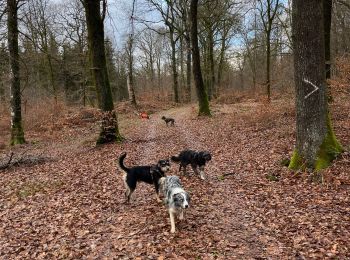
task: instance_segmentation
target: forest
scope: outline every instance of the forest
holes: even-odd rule
[[[281,259],[350,259],[350,0],[10,0],[0,0],[0,259]]]

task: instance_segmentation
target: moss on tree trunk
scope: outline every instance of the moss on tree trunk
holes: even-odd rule
[[[21,122],[15,122],[12,124],[11,131],[11,139],[10,144],[13,145],[21,144],[25,143],[24,132],[22,127]]]
[[[99,145],[99,144],[103,144],[113,142],[122,142],[124,139],[119,132],[119,128],[114,126],[117,124],[117,116],[115,112],[116,111],[109,111],[104,113],[102,120],[101,130],[98,138],[96,143]]]
[[[207,96],[204,97],[203,96],[201,101],[199,101],[199,116],[211,116],[211,114],[209,106],[209,102]]]
[[[323,141],[317,154],[317,157],[315,163],[315,170],[317,171],[328,167],[333,160],[341,153],[344,151],[344,150],[341,145],[337,139],[333,130],[329,113],[328,112],[327,121],[327,133],[324,140]]]
[[[343,147],[341,145],[337,139],[333,130],[329,113],[328,112],[327,121],[327,130],[326,135],[322,143],[319,148],[317,155],[312,168],[317,171],[327,168],[330,164],[338,155],[344,151]],[[288,165],[289,169],[296,170],[305,169],[308,164],[304,158],[296,148],[292,156],[289,166]]]

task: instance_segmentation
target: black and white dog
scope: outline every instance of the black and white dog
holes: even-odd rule
[[[177,215],[180,220],[184,220],[184,210],[189,207],[190,198],[187,192],[183,188],[179,179],[177,176],[170,176],[161,178],[159,182],[164,196],[164,201],[168,209],[170,217],[171,227],[171,233],[175,233],[175,216]]]
[[[163,115],[161,119],[165,121],[165,122],[168,127],[168,123],[170,123],[171,126],[174,126],[175,120],[172,118],[168,118],[164,116]]]
[[[186,174],[186,169],[188,164],[190,164],[193,170],[197,175],[198,173],[197,166],[199,169],[199,174],[201,179],[205,179],[205,177],[204,168],[206,163],[212,159],[211,154],[207,151],[202,151],[198,152],[191,150],[184,150],[178,155],[180,156],[173,156],[171,157],[172,161],[179,163],[180,163],[180,165],[179,170],[180,172],[182,167],[183,169],[184,174]]]
[[[136,188],[137,182],[143,182],[154,185],[156,191],[157,199],[160,203],[159,192],[160,192],[159,187],[159,182],[160,178],[165,177],[165,173],[170,170],[170,163],[168,159],[164,160],[159,160],[156,165],[146,166],[137,166],[129,168],[126,167],[123,162],[126,156],[126,153],[123,153],[119,158],[119,167],[127,173],[123,177],[126,190],[125,192],[126,202],[128,203],[130,202],[130,198],[132,194]]]

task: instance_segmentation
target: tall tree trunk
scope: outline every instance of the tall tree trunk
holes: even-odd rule
[[[295,0],[293,3],[293,24],[292,28],[294,37],[293,45],[294,51],[294,62],[296,93],[296,109],[297,113],[296,130],[296,147],[289,166],[290,169],[312,168],[317,171],[327,167],[332,160],[343,150],[336,138],[332,128],[331,121],[328,111],[328,106],[326,98],[325,57],[324,26],[323,21],[324,17],[322,1],[316,0]]]
[[[186,38],[186,98],[187,102],[191,102],[191,89],[192,71],[192,61],[191,46],[191,42],[189,34]]]
[[[129,100],[129,101],[134,107],[138,107],[137,106],[136,98],[134,88],[133,69],[133,36],[132,34],[129,38],[128,47],[128,66],[127,85]]]
[[[49,80],[52,87],[53,94],[54,96],[55,104],[57,104],[58,100],[58,95],[56,86],[54,78],[54,73],[53,68],[51,55],[49,54],[47,54],[48,66]]]
[[[133,47],[134,39],[134,17],[136,0],[133,0],[132,11],[130,19],[131,19],[131,32],[129,36],[128,45],[128,68],[127,83],[127,87],[129,99],[129,102],[135,107],[137,107],[134,84],[133,71],[134,70],[133,65],[133,51],[134,45]]]
[[[156,63],[157,71],[157,86],[160,91],[161,89],[161,62],[160,57],[157,57]]]
[[[180,61],[179,59],[180,65],[180,83],[181,95],[183,96],[185,82],[184,63],[184,40],[182,35],[179,40],[180,40]]]
[[[71,96],[71,92],[69,88],[70,81],[69,78],[69,73],[67,63],[67,52],[65,44],[63,47],[62,59],[63,77],[63,81],[65,100],[66,104],[68,104],[73,100],[69,97]]]
[[[208,54],[209,72],[209,87],[211,90],[211,95],[210,99],[212,98],[216,98],[217,96],[216,90],[215,88],[216,84],[215,79],[215,72],[214,53],[214,38],[213,31],[211,28],[210,30],[208,42]]]
[[[184,9],[183,19],[184,29],[184,35],[186,47],[186,86],[185,90],[186,94],[186,100],[187,102],[191,102],[191,92],[192,68],[192,62],[191,43],[190,34],[191,34],[190,30],[191,24],[190,18],[188,14],[188,3],[186,0],[185,3],[181,3],[187,5]]]
[[[4,106],[5,102],[5,88],[3,83],[1,80],[0,85],[0,100],[1,106]]]
[[[270,76],[270,72],[271,54],[271,30],[269,29],[266,33],[266,71],[266,90],[268,102],[272,101],[271,100],[271,89]]]
[[[127,86],[129,101],[134,107],[137,107],[136,99],[134,90],[133,79],[133,75],[130,69],[127,76]]]
[[[280,5],[279,4],[279,0],[274,1],[272,0],[268,0],[264,1],[260,0],[257,2],[259,2],[260,8],[258,8],[260,13],[260,16],[262,20],[265,34],[266,38],[266,89],[268,102],[272,101],[271,100],[271,84],[270,75],[271,53],[271,35],[273,28],[273,23]],[[253,4],[256,5],[256,2]]]
[[[152,86],[154,86],[155,77],[154,64],[154,59],[153,54],[154,56],[153,46],[151,50],[150,48],[149,58],[150,64],[150,77]]]
[[[199,105],[199,115],[211,116],[209,105],[208,97],[206,92],[204,86],[201,70],[200,59],[200,54],[198,44],[197,18],[198,0],[191,0],[190,8],[191,26],[191,37],[192,45],[193,67],[193,72],[196,89]]]
[[[87,96],[86,89],[87,85],[86,66],[86,58],[85,54],[84,49],[81,43],[79,41],[79,47],[80,59],[79,61],[81,73],[81,82],[80,86],[82,93],[82,102],[84,107],[86,106]]]
[[[204,87],[207,93],[208,99],[210,101],[212,96],[210,83],[210,79],[209,74],[210,76],[209,67],[209,60],[208,47],[208,43],[207,41],[203,41],[202,46],[202,53],[199,54],[202,55],[202,63],[200,63],[204,66],[201,66],[201,71],[203,79]]]
[[[323,0],[324,14],[324,25],[325,55],[325,63],[326,79],[330,79],[331,77],[331,53],[330,44],[331,30],[332,10],[332,0]],[[328,101],[333,101],[332,96],[330,92],[330,89],[327,84],[327,90]]]
[[[10,93],[11,91],[11,138],[10,142],[12,146],[13,145],[25,143],[24,132],[22,126],[21,103],[20,76],[19,56],[18,37],[18,11],[17,0],[7,0],[7,14],[8,18],[7,22],[8,32],[8,43],[9,55],[11,88]]]
[[[176,53],[176,44],[175,40],[174,29],[170,26],[170,34],[171,52],[172,69],[173,79],[173,85],[174,97],[174,101],[177,103],[179,103],[179,99],[178,80],[177,64]]]
[[[258,28],[257,23],[257,15],[255,10],[254,12],[254,48],[254,60],[252,72],[253,72],[253,87],[255,91],[257,86],[256,87],[257,69],[257,48],[258,50],[257,43],[257,32]],[[254,7],[256,10],[257,3],[256,5],[256,0],[254,0]]]
[[[217,84],[216,88],[219,89],[221,86],[222,77],[224,65],[225,52],[226,48],[226,23],[227,22],[223,21],[223,33],[221,41],[221,45],[220,50],[218,68],[217,80]]]
[[[113,99],[107,70],[105,50],[104,39],[104,20],[106,4],[105,0],[103,0],[103,11],[101,16],[100,5],[100,1],[92,0],[84,0],[84,4],[87,24],[88,32],[88,44],[94,82],[97,94],[99,107],[104,113],[102,120],[102,125],[100,134],[96,144],[101,144],[110,142],[121,141],[122,138],[119,132],[117,118],[114,108]]]

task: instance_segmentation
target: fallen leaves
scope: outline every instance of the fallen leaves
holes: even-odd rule
[[[167,114],[175,118],[177,123],[176,127],[166,127],[160,119],[160,114],[153,114],[150,120],[140,122],[130,114],[121,120],[122,130],[128,139],[123,143],[106,145],[98,148],[91,148],[91,142],[81,139],[95,137],[94,111],[83,111],[81,115],[70,115],[64,130],[59,133],[60,139],[40,145],[32,144],[41,153],[46,150],[54,160],[30,166],[23,166],[7,169],[1,173],[0,208],[0,258],[60,258],[73,259],[85,257],[95,258],[146,259],[180,259],[289,258],[337,258],[344,259],[350,257],[350,229],[349,154],[342,155],[333,166],[323,173],[329,186],[312,183],[303,172],[296,177],[279,163],[284,158],[289,158],[294,142],[294,117],[283,112],[292,110],[292,104],[276,104],[266,112],[259,105],[247,103],[233,105],[216,106],[213,118],[196,119],[194,110],[190,107],[181,107],[169,110]],[[206,167],[208,180],[202,181],[190,171],[190,176],[180,176],[185,188],[191,195],[191,205],[183,221],[176,221],[177,233],[171,235],[169,217],[166,208],[155,201],[153,187],[139,183],[130,205],[124,204],[124,188],[121,171],[117,169],[116,158],[124,151],[128,152],[127,165],[150,164],[175,154],[186,148],[211,151],[213,158]],[[344,144],[350,144],[349,117],[343,116],[350,111],[349,105],[336,104],[335,127]],[[71,123],[85,121],[81,127],[70,129]],[[171,174],[177,174],[178,165],[173,165]]]

